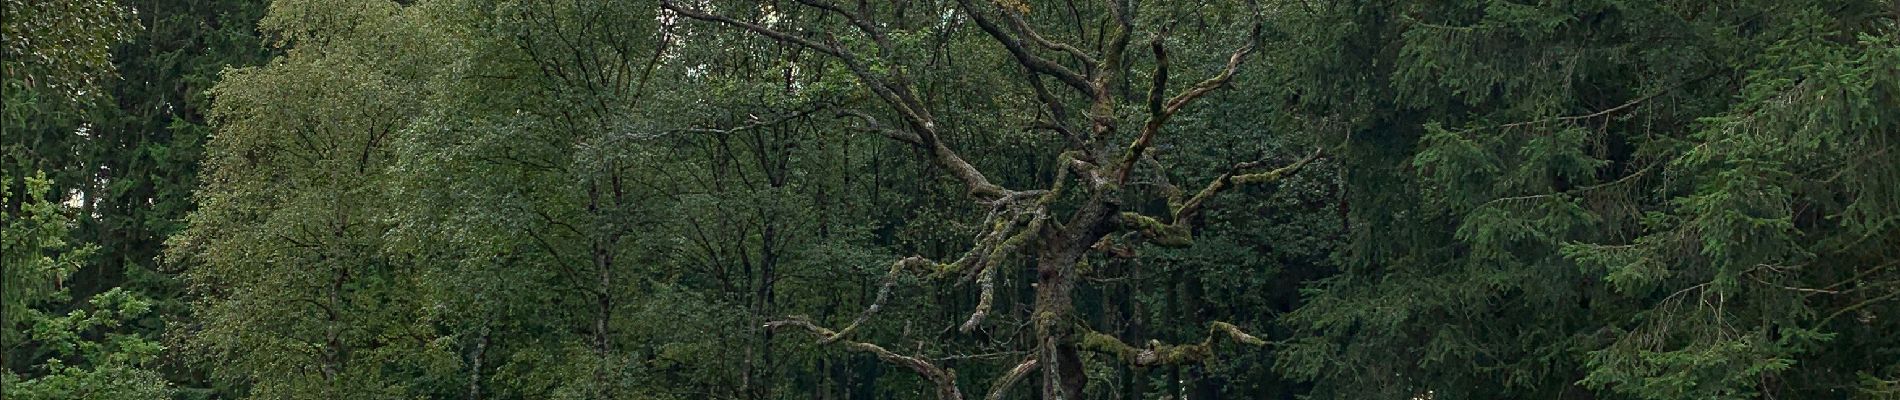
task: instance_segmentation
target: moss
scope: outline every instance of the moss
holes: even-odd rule
[[[1216,321],[1210,325],[1210,335],[1226,334],[1234,340],[1240,343],[1255,346],[1263,346],[1267,342],[1257,337],[1246,333],[1236,326],[1225,322]],[[1211,335],[1209,340],[1213,340]]]
[[[1136,361],[1140,351],[1111,336],[1093,331],[1085,331],[1076,342],[1077,347],[1084,349],[1098,352],[1114,354],[1131,363]]]
[[[1178,224],[1165,224],[1151,217],[1132,212],[1124,212],[1119,215],[1122,223],[1133,227],[1156,244],[1166,247],[1187,247],[1192,245],[1192,234],[1187,228]]]
[[[1043,224],[1044,219],[1033,215],[1030,222],[1022,229],[1014,235],[1004,240],[991,255],[991,259],[1001,259],[1018,249],[1027,242],[1029,238],[1039,232]]]
[[[1256,184],[1277,182],[1283,178],[1284,170],[1274,170],[1269,172],[1250,174],[1237,175],[1230,178],[1237,184]]]
[[[1155,350],[1158,364],[1178,364],[1190,362],[1196,362],[1211,359],[1213,355],[1211,349],[1205,345],[1180,345],[1178,346],[1163,346]]]
[[[955,263],[935,263],[933,270],[933,275],[938,277],[950,275],[961,269]]]

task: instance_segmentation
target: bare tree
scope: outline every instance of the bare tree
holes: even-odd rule
[[[1135,21],[1123,0],[1103,0],[1109,16],[1101,41],[1091,50],[1047,37],[1027,22],[1022,3],[955,1],[959,15],[973,22],[1029,73],[1025,82],[1045,109],[1035,127],[1061,136],[1067,146],[1051,156],[1059,174],[1048,188],[1012,189],[993,182],[942,139],[946,130],[903,68],[875,68],[900,51],[879,11],[865,0],[848,7],[823,0],[796,0],[797,6],[847,21],[852,32],[813,31],[782,24],[742,20],[700,7],[662,0],[663,8],[686,18],[720,24],[821,53],[837,60],[899,120],[897,126],[882,125],[871,113],[852,109],[842,114],[859,119],[859,127],[911,145],[967,188],[967,196],[990,206],[980,236],[959,259],[945,263],[914,256],[894,262],[873,303],[846,327],[834,331],[799,318],[768,323],[769,329],[799,328],[818,336],[821,343],[836,343],[912,370],[936,386],[941,399],[962,399],[954,373],[921,357],[900,355],[877,345],[850,340],[849,336],[882,308],[900,274],[911,273],[932,277],[975,276],[980,300],[960,329],[967,334],[981,325],[992,309],[999,261],[1023,251],[1034,253],[1037,276],[1031,321],[1036,341],[1028,355],[993,384],[987,398],[997,399],[1032,372],[1041,371],[1043,399],[1079,398],[1086,381],[1080,351],[1098,352],[1141,367],[1201,362],[1211,357],[1219,337],[1258,347],[1265,342],[1224,321],[1210,324],[1208,338],[1197,344],[1132,346],[1111,335],[1095,331],[1074,317],[1073,295],[1079,281],[1078,263],[1091,251],[1111,249],[1116,237],[1174,247],[1191,245],[1195,221],[1214,196],[1238,186],[1273,184],[1292,175],[1320,156],[1320,151],[1273,169],[1266,160],[1238,162],[1191,194],[1162,183],[1169,215],[1153,216],[1123,209],[1123,198],[1141,194],[1124,190],[1137,167],[1160,164],[1149,153],[1156,137],[1165,133],[1170,117],[1228,84],[1259,44],[1258,14],[1247,44],[1232,51],[1219,73],[1168,95],[1169,57],[1161,32],[1147,43],[1155,62],[1142,122],[1131,140],[1117,130],[1123,126],[1111,88],[1129,74],[1129,49]],[[1088,104],[1080,114],[1071,113],[1068,102],[1043,84],[1050,78]],[[1076,189],[1084,199],[1063,216],[1051,210],[1050,205]],[[862,54],[860,45],[845,45],[840,36],[866,37],[875,54]]]

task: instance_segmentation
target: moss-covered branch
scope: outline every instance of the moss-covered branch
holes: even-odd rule
[[[1150,341],[1145,348],[1138,348],[1127,344],[1114,336],[1090,330],[1085,327],[1078,328],[1081,332],[1076,343],[1079,348],[1116,357],[1133,366],[1140,367],[1149,367],[1203,362],[1214,357],[1214,350],[1218,340],[1229,340],[1241,344],[1253,346],[1263,346],[1267,342],[1241,330],[1237,326],[1224,322],[1215,322],[1209,325],[1208,335],[1203,341],[1195,344],[1175,345],[1163,344],[1157,341]]]
[[[1157,36],[1150,44],[1156,63],[1148,99],[1149,115],[1135,141],[1128,146],[1120,163],[1116,165],[1116,183],[1125,184],[1135,166],[1136,162],[1144,157],[1146,150],[1152,146],[1153,140],[1169,119],[1191,103],[1228,84],[1236,74],[1242,64],[1254,50],[1258,43],[1261,26],[1257,19],[1248,43],[1233,52],[1221,72],[1214,76],[1195,84],[1185,91],[1162,101],[1169,73],[1169,58],[1164,45],[1165,36]]]
[[[1123,228],[1139,233],[1151,242],[1166,247],[1185,247],[1192,244],[1192,234],[1194,221],[1210,199],[1221,193],[1239,185],[1276,183],[1293,175],[1321,156],[1322,152],[1316,149],[1314,153],[1287,165],[1264,172],[1244,173],[1245,171],[1263,166],[1265,162],[1257,161],[1237,164],[1208,183],[1204,188],[1185,200],[1179,200],[1177,195],[1170,194],[1171,217],[1169,222],[1163,222],[1156,218],[1133,212],[1123,212],[1118,217],[1118,221]]]
[[[853,332],[883,308],[900,276],[907,272],[930,278],[942,278],[966,273],[975,275],[980,289],[979,302],[972,314],[960,327],[960,332],[969,333],[982,324],[993,307],[997,264],[1021,249],[1042,231],[1047,215],[1041,199],[1053,194],[1046,191],[1019,191],[992,202],[992,209],[985,222],[986,229],[976,240],[976,245],[955,262],[940,264],[918,256],[908,257],[893,263],[880,283],[878,291],[872,303],[851,322],[842,329],[820,340],[821,345],[838,340]]]
[[[1285,178],[1293,175],[1324,154],[1318,148],[1313,153],[1290,164],[1269,171],[1256,173],[1243,173],[1245,171],[1263,166],[1264,162],[1259,161],[1236,164],[1211,182],[1199,192],[1192,196],[1173,211],[1173,217],[1176,224],[1193,219],[1204,207],[1207,201],[1222,192],[1238,185],[1276,183]]]
[[[1165,223],[1153,217],[1134,212],[1122,212],[1118,217],[1118,222],[1125,228],[1139,233],[1143,237],[1156,244],[1166,247],[1185,247],[1191,245],[1192,241],[1191,231],[1184,224],[1176,223]]]
[[[894,262],[880,284],[880,288],[871,305],[866,308],[862,313],[843,329],[822,336],[819,343],[826,344],[839,340],[851,333],[881,310],[897,281],[899,274],[907,271],[927,272],[935,269],[933,263],[921,257],[913,256]]]
[[[993,306],[996,276],[998,267],[994,261],[982,266],[977,281],[980,287],[979,302],[969,318],[958,329],[965,334],[971,332],[983,322]],[[1046,219],[1038,207],[1037,211],[1024,215],[1028,222],[997,244],[985,260],[1002,260],[1020,249],[1035,235],[1039,234]]]

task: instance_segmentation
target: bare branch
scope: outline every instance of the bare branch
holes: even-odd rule
[[[843,16],[849,22],[861,32],[870,37],[879,48],[882,55],[888,56],[894,52],[894,48],[886,33],[878,29],[866,14],[853,13],[833,4],[820,0],[797,0],[799,3]]]
[[[1117,184],[1125,184],[1137,162],[1151,145],[1154,138],[1169,119],[1189,104],[1226,85],[1236,74],[1242,64],[1258,45],[1261,26],[1256,20],[1248,43],[1233,52],[1221,72],[1215,76],[1197,83],[1185,91],[1165,101],[1161,101],[1168,76],[1168,60],[1162,36],[1157,36],[1151,43],[1151,48],[1156,58],[1156,68],[1155,77],[1149,92],[1149,106],[1150,114],[1136,140],[1129,145],[1123,158],[1117,166],[1116,179]]]
[[[1082,50],[1069,44],[1056,42],[1048,39],[1028,25],[1022,17],[1021,13],[1014,10],[1004,10],[1003,12],[1010,21],[1013,28],[1031,41],[1047,49],[1061,51],[1068,54],[1092,68],[1100,62]],[[1089,72],[1085,70],[1085,74]]]
[[[689,18],[715,22],[745,29],[781,42],[786,42],[834,56],[842,58],[848,55],[840,48],[804,37],[772,29],[764,26],[680,6],[669,0],[664,0],[660,3],[663,8],[680,14]]]
[[[724,135],[768,127],[780,126],[786,123],[812,114],[833,106],[829,103],[821,102],[796,111],[766,119],[759,118],[755,115],[751,117],[749,122],[732,128],[684,128],[672,130],[664,133],[704,133]],[[839,111],[842,113],[850,111]]]
[[[1070,148],[1077,149],[1092,150],[1093,146],[1087,144],[1090,140],[1079,135],[1068,125],[1069,117],[1067,107],[1056,97],[1049,92],[1043,83],[1040,75],[1032,70],[1027,70],[1026,77],[1033,92],[1039,101],[1043,103],[1050,113],[1051,118],[1048,128],[1057,132],[1067,141]]]
[[[1265,166],[1265,161],[1257,161],[1238,163],[1211,181],[1201,190],[1191,197],[1177,205],[1172,205],[1171,220],[1165,223],[1155,218],[1132,212],[1123,212],[1117,220],[1123,227],[1137,231],[1153,243],[1168,247],[1184,247],[1192,244],[1192,225],[1195,218],[1209,200],[1220,193],[1239,185],[1276,183],[1296,173],[1323,155],[1322,150],[1317,148],[1313,153],[1295,162],[1269,171],[1256,173],[1241,173],[1247,170]]]
[[[985,398],[988,400],[999,400],[1004,398],[1010,388],[1028,375],[1038,367],[1039,361],[1033,356],[1024,359],[1021,363],[1006,372],[1003,376],[996,380],[990,392]]]
[[[856,117],[863,120],[863,124],[855,127],[860,130],[877,133],[890,138],[916,146],[924,146],[925,144],[922,139],[913,133],[899,130],[882,125],[877,119],[867,113],[855,110],[842,110],[838,112],[838,117]]]
[[[959,400],[963,397],[956,385],[956,379],[954,371],[943,369],[922,358],[901,355],[874,344],[850,341],[840,341],[841,344],[854,351],[871,353],[883,361],[907,367],[935,385],[940,399],[949,400]],[[794,327],[801,328],[815,335],[822,337],[836,336],[836,333],[802,319],[791,319],[766,323],[765,328],[776,330],[786,327]]]
[[[924,103],[913,93],[907,80],[897,71],[885,76],[874,72],[864,61],[834,42],[820,42],[806,37],[727,17],[680,6],[669,0],[663,0],[662,7],[689,18],[734,26],[783,42],[815,50],[840,59],[864,85],[900,115],[916,137],[919,146],[931,152],[932,160],[965,184],[971,196],[981,199],[1003,198],[1010,191],[989,181],[983,174],[940,140],[937,135],[940,129]],[[813,7],[834,11],[853,19],[853,24],[875,36],[883,34],[860,15],[848,13],[834,7],[828,9],[820,3],[812,2]]]
[[[828,344],[839,340],[851,333],[881,310],[890,293],[895,285],[899,274],[907,270],[929,270],[933,263],[921,257],[914,256],[895,261],[880,284],[880,288],[872,303],[849,324],[845,328],[821,338],[818,344]]]
[[[988,34],[1000,44],[1023,66],[1033,71],[1054,77],[1091,98],[1106,96],[1106,92],[1101,85],[1091,83],[1087,77],[1059,64],[1033,54],[1019,40],[1006,32],[969,0],[957,0],[960,6],[982,30]]]

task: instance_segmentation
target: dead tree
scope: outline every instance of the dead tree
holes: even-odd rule
[[[1031,319],[1036,341],[1026,357],[993,384],[987,398],[997,399],[1032,372],[1041,371],[1042,399],[1079,398],[1086,381],[1080,351],[1098,352],[1140,367],[1202,362],[1212,356],[1217,338],[1227,338],[1241,344],[1259,346],[1265,342],[1223,321],[1211,324],[1208,339],[1196,344],[1132,346],[1113,336],[1095,331],[1074,318],[1073,294],[1080,278],[1077,265],[1091,250],[1109,248],[1108,239],[1124,237],[1165,246],[1190,246],[1197,215],[1209,205],[1210,198],[1238,186],[1275,184],[1320,157],[1320,151],[1274,168],[1265,160],[1236,163],[1191,194],[1168,186],[1161,190],[1169,205],[1167,215],[1153,216],[1124,209],[1125,188],[1138,166],[1157,163],[1147,152],[1175,114],[1228,84],[1259,44],[1259,15],[1246,45],[1232,51],[1221,71],[1176,93],[1168,94],[1169,55],[1159,32],[1147,44],[1155,62],[1143,113],[1130,117],[1143,119],[1132,135],[1117,131],[1123,127],[1112,85],[1129,72],[1128,53],[1135,32],[1134,19],[1121,0],[1105,0],[1108,30],[1093,51],[1045,36],[1025,20],[1026,5],[1015,2],[980,3],[976,0],[955,0],[957,15],[975,24],[1029,73],[1026,82],[1044,108],[1035,127],[1061,136],[1067,147],[1050,157],[1059,174],[1048,188],[1016,189],[996,184],[942,139],[946,131],[903,68],[873,67],[898,52],[887,24],[879,21],[880,13],[865,0],[849,7],[824,0],[797,0],[795,5],[846,21],[853,32],[825,32],[744,20],[693,5],[664,0],[661,7],[683,17],[726,26],[827,55],[842,64],[897,120],[895,126],[881,124],[871,113],[854,109],[843,114],[858,119],[858,127],[909,144],[963,185],[969,197],[989,206],[982,234],[960,258],[945,263],[912,256],[893,263],[873,303],[848,325],[835,331],[802,319],[772,322],[768,328],[799,328],[819,337],[820,343],[841,345],[910,369],[937,386],[941,399],[961,399],[955,374],[920,357],[901,355],[873,344],[849,340],[849,336],[883,307],[900,273],[934,277],[975,276],[980,301],[960,329],[967,333],[981,325],[992,310],[998,262],[1019,252],[1033,252],[1037,274]],[[1068,103],[1043,84],[1049,78],[1088,104],[1080,114],[1072,114]],[[1083,200],[1063,216],[1052,212],[1050,205],[1077,189]],[[873,54],[860,51],[868,45],[847,45],[838,38],[848,36],[867,38]]]

